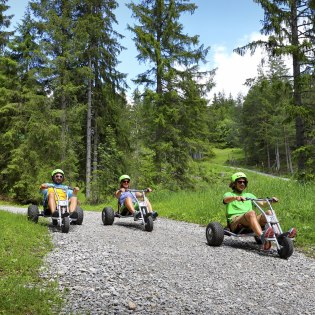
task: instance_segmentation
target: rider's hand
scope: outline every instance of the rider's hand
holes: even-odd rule
[[[80,190],[79,187],[74,187],[73,190],[74,193],[76,193]]]
[[[244,201],[247,199],[245,197],[241,196],[236,196],[236,200],[239,201]]]
[[[274,197],[272,197],[271,200],[271,202],[278,202],[278,198]]]
[[[126,191],[125,188],[121,188],[118,190],[122,193]]]
[[[150,193],[148,192],[152,192],[152,189],[151,188],[147,188],[146,191],[146,192]]]

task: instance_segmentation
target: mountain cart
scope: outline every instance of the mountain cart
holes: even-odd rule
[[[288,232],[283,232],[274,210],[271,205],[272,199],[268,198],[260,198],[256,199],[250,198],[245,198],[251,201],[265,218],[267,223],[264,228],[266,229],[270,227],[273,229],[274,235],[273,237],[267,237],[266,240],[272,242],[275,246],[280,257],[284,259],[288,259],[293,253],[294,248],[293,241],[296,235],[296,228],[291,228]],[[253,236],[258,244],[261,244],[261,240],[256,236],[252,230],[248,228],[242,227],[233,232],[227,227],[223,228],[223,226],[218,222],[210,222],[206,228],[206,237],[208,245],[213,246],[220,246],[223,242],[224,236],[241,237]],[[269,205],[269,208],[272,214],[267,214],[258,203],[262,201],[265,202]]]
[[[63,188],[58,187],[54,184],[50,184],[54,191],[56,203],[56,211],[53,216],[52,216],[47,204],[43,204],[43,210],[39,212],[39,207],[36,205],[31,205],[28,207],[27,214],[28,219],[36,223],[38,222],[39,217],[51,217],[53,225],[59,227],[63,233],[68,233],[70,228],[70,224],[82,225],[84,216],[82,208],[78,205],[75,210],[70,216],[69,207],[69,192],[72,188],[68,186],[64,186]],[[65,198],[61,197],[65,195]]]
[[[139,210],[139,216],[138,220],[144,227],[144,231],[151,232],[153,229],[153,221],[152,214],[148,210],[148,208],[145,193],[149,191],[146,189],[141,190],[135,189],[128,189],[128,191],[132,193],[136,200],[138,204]],[[104,225],[113,225],[115,218],[123,219],[128,218],[134,218],[134,216],[127,211],[121,209],[119,205],[117,211],[115,212],[112,207],[105,207],[102,211],[102,221]],[[137,192],[141,193],[141,199],[136,196]]]

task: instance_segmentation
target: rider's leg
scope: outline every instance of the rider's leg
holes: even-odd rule
[[[252,210],[237,218],[235,219],[237,220],[232,222],[232,226],[236,226],[235,227],[239,224],[243,225],[242,226],[251,228],[257,236],[261,236],[262,232],[262,229],[257,219],[257,217],[255,211]]]
[[[131,198],[129,197],[128,196],[125,200],[124,204],[127,208],[131,214],[134,214],[135,210],[134,205]]]
[[[52,215],[56,210],[56,206],[55,195],[54,193],[49,193],[48,196],[48,206],[51,212]]]
[[[148,209],[149,213],[150,212],[154,211],[152,210],[152,206],[148,198],[146,198],[146,202]]]
[[[77,198],[76,196],[72,196],[69,201],[70,202],[69,211],[71,213],[75,211],[77,206]]]

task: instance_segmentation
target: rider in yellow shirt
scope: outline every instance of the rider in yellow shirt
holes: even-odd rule
[[[56,169],[52,171],[51,175],[53,183],[45,183],[41,184],[40,189],[44,196],[44,207],[47,206],[50,211],[51,215],[58,217],[58,213],[56,210],[56,205],[57,197],[54,188],[56,188],[56,191],[60,200],[65,200],[67,196],[64,190],[69,187],[63,184],[65,179],[63,170],[59,169]],[[71,216],[75,211],[78,203],[77,200],[77,194],[80,188],[76,187],[73,189],[68,189],[68,196],[70,205],[69,206],[69,211]]]

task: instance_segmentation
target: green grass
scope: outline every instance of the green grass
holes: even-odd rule
[[[236,148],[229,148],[223,149],[213,148],[212,151],[213,151],[215,155],[209,160],[211,164],[212,163],[220,165],[225,165],[227,161],[231,161],[229,162],[233,163],[233,161],[240,160],[244,159],[244,154],[242,149]]]
[[[59,298],[57,287],[55,282],[44,282],[39,276],[39,270],[43,264],[42,260],[45,254],[53,248],[46,224],[34,224],[27,221],[25,215],[18,215],[3,211],[0,211],[0,292],[0,314],[10,314],[14,315],[23,314],[56,314],[61,302]]]

